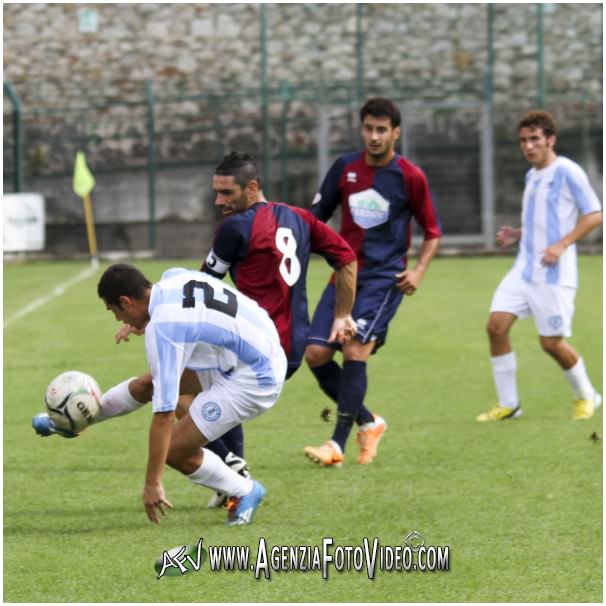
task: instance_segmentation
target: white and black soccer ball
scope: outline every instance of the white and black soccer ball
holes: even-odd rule
[[[77,371],[68,371],[57,376],[48,386],[45,397],[45,401],[49,417],[58,427],[78,433],[82,431],[94,421],[100,409],[101,395],[100,387],[93,377],[85,373]]]

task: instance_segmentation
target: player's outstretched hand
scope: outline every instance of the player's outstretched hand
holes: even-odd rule
[[[337,342],[342,345],[348,342],[352,338],[354,337],[357,331],[355,323],[351,315],[336,318],[333,322],[328,342]]]
[[[139,336],[144,334],[145,330],[143,329],[138,329],[128,324],[124,324],[115,335],[115,341],[117,345],[122,341],[129,342],[129,335],[134,334]]]
[[[143,491],[142,498],[145,510],[149,520],[153,523],[158,524],[161,522],[157,512],[159,512],[164,516],[166,513],[167,508],[173,508],[172,504],[166,499],[165,493],[162,484],[156,485],[150,485],[146,484]]]
[[[521,236],[521,230],[507,226],[501,226],[497,232],[496,236],[496,240],[497,244],[501,247],[508,247],[516,243],[520,240]]]

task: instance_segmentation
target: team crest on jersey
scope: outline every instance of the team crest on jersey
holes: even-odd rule
[[[221,408],[218,403],[208,401],[203,404],[201,411],[202,416],[206,421],[211,422],[215,421],[220,418],[221,414]]]
[[[352,183],[356,183],[357,181],[357,173],[353,172],[348,172],[347,175],[347,182]]]
[[[354,222],[365,230],[385,223],[389,217],[389,202],[375,190],[371,188],[351,195],[349,197],[349,204]]]
[[[548,322],[549,326],[553,329],[559,329],[563,324],[563,320],[562,316],[558,315],[553,315],[548,318]]]

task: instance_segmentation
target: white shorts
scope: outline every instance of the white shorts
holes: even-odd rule
[[[518,271],[512,269],[502,280],[494,294],[489,312],[506,312],[514,315],[521,319],[532,316],[540,336],[547,336],[570,337],[572,333],[572,321],[574,314],[574,303],[576,292],[575,288],[557,285],[538,283],[529,283],[522,279]]]
[[[243,373],[240,377],[236,371],[231,377],[226,377],[218,371],[200,371],[196,373],[204,390],[196,396],[189,409],[189,413],[196,426],[209,442],[218,438],[237,425],[253,419],[273,406],[278,399],[284,383],[283,379],[273,386],[259,386],[253,376]]]

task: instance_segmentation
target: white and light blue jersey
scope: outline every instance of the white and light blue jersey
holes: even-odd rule
[[[576,288],[578,284],[577,267],[577,252],[575,243],[568,247],[555,266],[544,267],[541,263],[546,248],[555,243],[574,229],[580,216],[601,210],[601,204],[590,184],[587,175],[578,164],[567,158],[559,156],[548,167],[539,170],[532,168],[527,172],[522,209],[522,236],[514,267],[521,273],[523,279],[528,282],[554,284]]]
[[[205,273],[175,268],[164,273],[160,282],[152,286],[149,307],[150,320],[145,330],[145,341],[148,360],[153,379],[153,413],[176,410],[181,374],[185,368],[197,371],[213,370],[228,379],[233,373],[248,373],[261,386],[277,385],[283,381],[286,370],[286,360],[276,329],[267,312],[246,296],[223,282]]]

